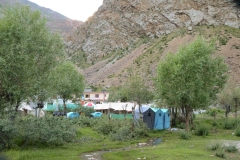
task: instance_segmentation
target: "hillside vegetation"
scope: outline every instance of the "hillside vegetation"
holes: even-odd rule
[[[133,72],[139,75],[144,78],[145,82],[149,87],[153,87],[153,80],[156,75],[156,68],[160,61],[164,59],[165,55],[170,52],[175,53],[179,47],[193,41],[197,36],[203,36],[207,39],[210,40],[214,39],[216,42],[216,49],[215,56],[222,56],[225,60],[228,65],[230,70],[229,73],[231,78],[233,78],[238,85],[240,82],[239,60],[240,56],[240,29],[234,28],[227,26],[196,26],[191,30],[184,28],[180,29],[170,34],[157,38],[142,37],[136,42],[123,49],[116,52],[112,53],[112,56],[105,57],[101,58],[98,62],[88,67],[86,63],[83,62],[79,63],[80,68],[84,67],[86,68],[81,70],[90,86],[91,85],[106,87],[117,86],[126,81],[126,80]]]

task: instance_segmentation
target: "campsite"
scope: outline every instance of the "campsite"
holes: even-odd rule
[[[79,23],[44,7],[43,8],[27,0],[0,0],[0,147],[0,160],[147,160],[212,160],[225,159],[240,160],[240,122],[239,118],[240,92],[240,56],[239,1],[222,0],[212,1],[173,0],[169,1],[143,0],[139,1],[121,0],[104,0],[102,5],[94,15],[84,22]]]
[[[235,160],[240,158],[238,150],[240,149],[239,136],[239,130],[233,129],[228,127],[235,123],[233,115],[229,116],[229,121],[224,120],[224,110],[219,110],[215,121],[209,114],[209,112],[202,113],[195,116],[194,123],[198,126],[187,135],[181,125],[177,128],[158,130],[151,130],[146,128],[140,132],[136,130],[135,135],[142,134],[147,134],[141,138],[134,139],[128,138],[130,131],[127,135],[126,125],[131,129],[131,119],[111,119],[110,121],[106,115],[96,119],[81,117],[77,119],[70,120],[77,130],[77,141],[71,143],[67,143],[60,147],[47,148],[37,147],[37,149],[25,147],[21,150],[17,149],[12,149],[2,153],[6,156],[14,160],[21,159],[68,159],[80,159],[87,160],[92,157],[99,160],[126,159],[175,159],[176,156],[179,160],[192,159],[203,159],[207,160],[218,159],[224,157]],[[203,130],[204,126],[207,126],[206,134],[200,134],[198,135],[196,131]],[[152,143],[157,138],[162,139],[156,144]],[[112,132],[112,134],[109,134],[105,131]],[[117,128],[113,127],[117,124]],[[154,113],[156,112],[152,111],[150,112]]]

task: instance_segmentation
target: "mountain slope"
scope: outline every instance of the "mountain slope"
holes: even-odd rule
[[[64,16],[59,13],[52,10],[48,8],[42,7],[34,3],[27,0],[0,0],[0,6],[1,4],[4,8],[5,5],[13,5],[18,3],[23,5],[27,5],[30,6],[31,9],[35,10],[39,10],[44,17],[46,17],[47,21],[47,25],[50,29],[50,30],[54,32],[58,32],[64,36],[66,36],[70,34],[72,32],[79,26],[84,22],[73,20],[72,20]]]
[[[104,0],[103,4],[93,16],[76,30],[68,39],[68,46],[67,51],[70,58],[76,59],[76,54],[80,54],[84,56],[89,64],[97,62],[103,58],[111,55],[118,50],[127,48],[141,37],[146,37],[157,38],[171,33],[182,28],[191,28],[198,25],[226,25],[239,29],[240,23],[239,19],[240,15],[239,7],[237,1],[229,0],[213,0],[209,1],[203,0]]]
[[[133,51],[129,50],[129,54],[121,57],[110,57],[106,59],[96,63],[90,67],[80,70],[85,76],[86,80],[89,85],[97,86],[101,86],[105,88],[122,85],[126,80],[128,78],[134,73],[142,77],[147,85],[151,88],[153,88],[154,78],[156,75],[156,70],[157,66],[164,58],[167,53],[171,52],[175,53],[181,45],[185,45],[194,40],[197,36],[202,35],[208,40],[212,39],[217,39],[216,43],[217,47],[215,54],[215,56],[222,56],[229,67],[229,75],[236,83],[240,85],[240,30],[235,28],[224,26],[220,26],[216,27],[212,26],[195,26],[192,30],[182,29],[160,38],[156,39],[143,38]]]

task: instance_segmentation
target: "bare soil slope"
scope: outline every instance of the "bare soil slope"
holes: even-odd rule
[[[141,45],[131,52],[125,56],[120,59],[110,57],[110,58],[103,60],[88,68],[82,70],[88,84],[95,86],[101,86],[107,88],[113,86],[117,86],[122,85],[131,74],[134,73],[142,77],[149,86],[149,87],[153,87],[153,80],[156,75],[156,70],[157,66],[161,60],[165,57],[167,53],[171,52],[175,53],[181,45],[185,45],[194,40],[197,35],[201,34],[208,39],[213,38],[217,39],[217,49],[214,56],[222,56],[225,60],[229,67],[229,71],[230,77],[234,79],[240,85],[240,37],[238,34],[234,35],[230,34],[235,32],[235,30],[229,30],[224,26],[217,28],[211,28],[202,26],[190,31],[186,30],[185,32],[176,32],[154,40],[150,40],[146,43]]]

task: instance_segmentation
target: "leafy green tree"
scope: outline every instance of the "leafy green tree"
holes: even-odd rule
[[[54,90],[56,94],[60,96],[63,100],[64,104],[64,110],[66,110],[66,101],[69,99],[73,99],[75,95],[77,97],[82,95],[84,88],[84,77],[76,70],[74,65],[70,62],[65,62],[57,67],[52,73],[51,77],[50,75],[49,77],[53,79],[55,83],[53,85]]]
[[[235,116],[237,119],[237,114],[238,102],[240,99],[240,88],[231,78],[225,86],[223,90],[217,95],[217,99],[216,102],[217,102],[225,107],[226,110],[225,115],[227,118],[229,111],[230,113],[231,107],[231,106],[235,106]]]
[[[135,103],[139,105],[140,120],[142,117],[141,108],[143,103],[147,103],[151,101],[153,99],[153,95],[151,91],[150,92],[150,88],[146,86],[142,78],[138,76],[134,75],[130,77],[122,88],[121,93],[121,97],[125,99],[127,100],[125,101],[132,101],[137,102]]]
[[[16,105],[16,109],[18,108],[18,104],[24,99],[38,94],[43,88],[43,84],[46,83],[45,77],[49,72],[58,62],[57,58],[60,58],[63,52],[63,43],[60,37],[56,34],[51,33],[46,26],[46,20],[42,18],[40,12],[36,11],[31,11],[29,7],[18,5],[1,9],[0,30],[0,77],[0,98],[1,108],[4,104],[8,103],[12,105]]]
[[[210,104],[216,97],[216,95],[223,87],[227,80],[227,65],[224,63],[222,58],[212,56],[215,50],[214,43],[210,43],[206,42],[203,38],[197,38],[196,40],[189,44],[180,48],[176,54],[171,53],[167,54],[165,60],[161,61],[157,69],[157,73],[156,84],[157,94],[159,98],[164,100],[169,106],[176,106],[185,109],[186,123],[186,131],[188,131],[190,119],[190,116],[194,109],[204,108]]]

